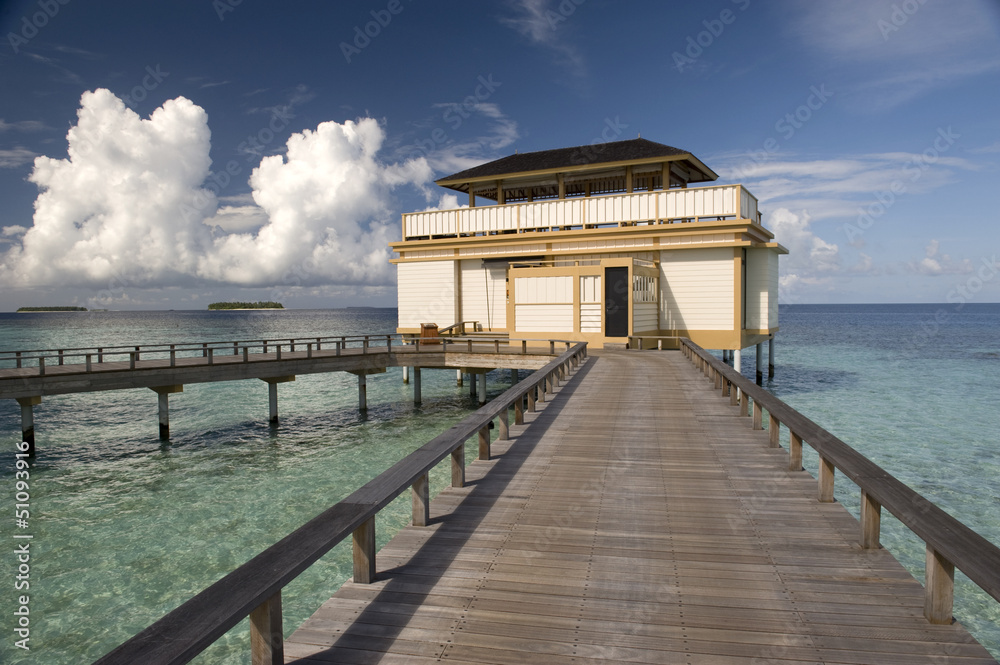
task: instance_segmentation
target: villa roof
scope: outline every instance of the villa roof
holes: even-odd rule
[[[448,187],[456,184],[530,174],[590,170],[596,166],[609,165],[623,166],[627,164],[660,163],[667,161],[686,161],[694,174],[699,175],[691,181],[715,180],[718,176],[689,152],[684,150],[645,139],[638,138],[627,140],[515,154],[476,166],[437,180],[437,184]]]

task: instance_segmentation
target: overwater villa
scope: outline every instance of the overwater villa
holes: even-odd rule
[[[630,140],[510,155],[437,180],[437,184],[468,196],[468,207],[403,214],[402,241],[390,245],[398,255],[398,333],[416,333],[428,321],[444,326],[460,321],[478,321],[485,331],[508,334],[512,340],[554,337],[584,341],[601,347],[664,343],[654,338],[686,336],[705,348],[735,351],[770,340],[778,330],[778,256],[788,252],[763,225],[756,198],[742,184],[710,185],[719,175],[688,151],[640,138]]]

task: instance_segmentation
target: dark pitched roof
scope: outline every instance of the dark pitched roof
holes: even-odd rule
[[[472,180],[486,177],[568,167],[577,167],[594,164],[678,156],[691,154],[687,151],[644,139],[638,138],[628,140],[516,154],[486,163],[440,179],[437,183],[461,180]]]

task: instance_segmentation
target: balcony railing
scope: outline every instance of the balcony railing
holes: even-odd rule
[[[547,231],[625,226],[647,223],[659,224],[693,222],[707,220],[744,219],[760,224],[757,199],[741,185],[716,186],[604,196],[557,199],[535,202],[403,214],[403,239],[407,240]]]

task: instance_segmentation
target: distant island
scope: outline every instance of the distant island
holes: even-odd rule
[[[261,301],[257,302],[222,302],[212,303],[208,305],[208,310],[233,310],[256,309],[284,309],[283,304],[273,301]]]
[[[86,307],[72,306],[44,306],[32,307],[21,307],[16,310],[18,312],[65,312],[69,311],[78,312],[84,312],[88,311]]]

